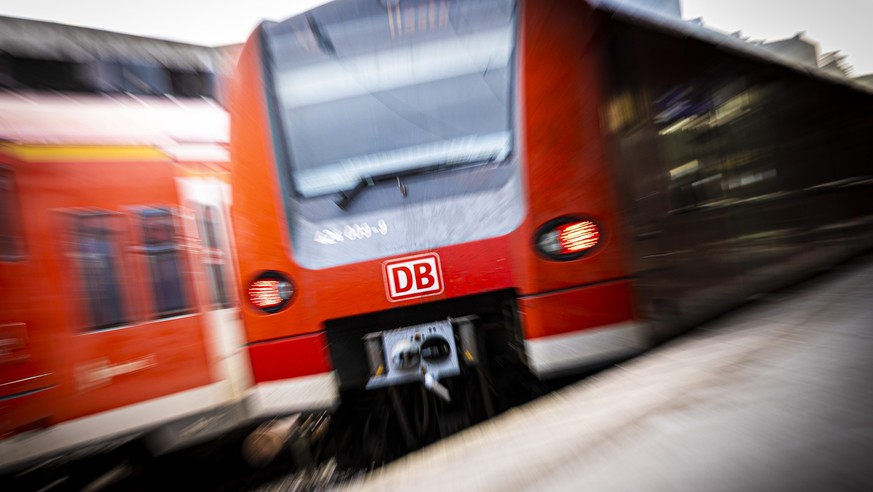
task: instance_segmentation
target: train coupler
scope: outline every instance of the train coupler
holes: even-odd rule
[[[367,334],[364,338],[370,370],[370,377],[365,388],[372,389],[414,382],[421,382],[425,388],[447,402],[451,401],[449,390],[438,381],[443,378],[461,375],[462,363],[466,366],[478,365],[478,352],[473,321],[476,317],[454,318]]]

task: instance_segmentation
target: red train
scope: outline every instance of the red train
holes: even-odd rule
[[[165,450],[213,435],[239,423],[237,412],[249,382],[237,304],[228,221],[229,184],[226,111],[205,100],[99,95],[66,95],[21,91],[0,93],[0,291],[0,473],[21,468],[47,455],[112,440],[146,436],[157,450]]]
[[[682,24],[579,0],[338,0],[282,22],[263,24],[248,41],[239,60],[238,81],[230,101],[234,220],[248,349],[261,408],[277,413],[328,408],[353,397],[383,398],[394,414],[382,423],[362,419],[361,425],[384,429],[393,424],[410,446],[494,413],[530,374],[542,380],[631,355],[754,296],[871,246],[870,163],[873,97],[857,85],[773,58],[757,47]]]

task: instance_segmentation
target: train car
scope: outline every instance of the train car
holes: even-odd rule
[[[263,24],[247,41],[238,64],[238,83],[230,100],[234,217],[245,326],[258,406],[277,414],[328,408],[357,397],[383,398],[393,417],[359,422],[384,434],[390,424],[410,447],[492,414],[505,406],[506,396],[530,379],[545,380],[629,356],[760,293],[810,273],[871,246],[870,163],[873,97],[856,85],[780,59],[737,39],[607,3],[576,0],[338,0],[282,22]]]
[[[11,472],[52,454],[144,438],[154,452],[164,452],[222,432],[240,423],[243,394],[249,383],[236,296],[229,219],[228,119],[226,111],[208,100],[119,95],[71,95],[19,91],[0,93],[0,359],[0,472]]]

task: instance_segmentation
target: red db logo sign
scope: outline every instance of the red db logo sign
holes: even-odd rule
[[[433,253],[385,261],[383,265],[383,271],[388,299],[392,302],[438,294],[443,292],[443,283],[439,256]]]

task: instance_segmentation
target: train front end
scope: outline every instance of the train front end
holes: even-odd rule
[[[233,206],[249,351],[256,383],[252,404],[266,414],[334,407],[344,395],[390,394],[399,411],[461,415],[460,422],[495,413],[525,381],[547,378],[634,352],[644,345],[634,318],[614,195],[601,132],[597,43],[598,22],[585,2],[490,0],[338,0],[281,23],[263,25],[246,44],[239,66],[239,80],[231,103],[234,202]],[[441,434],[450,430],[452,419],[438,419]]]

